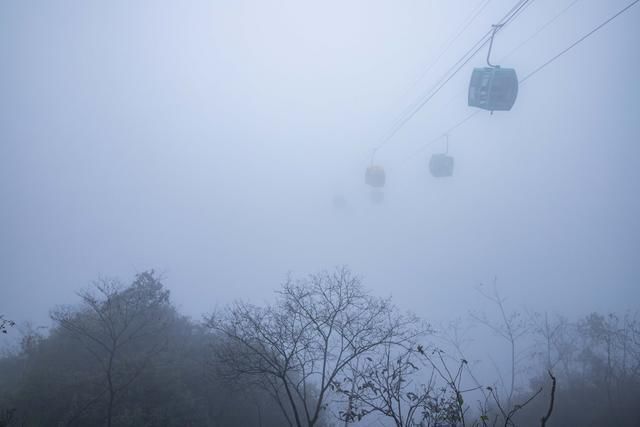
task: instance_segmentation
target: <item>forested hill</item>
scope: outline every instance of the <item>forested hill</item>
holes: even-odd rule
[[[441,346],[440,333],[422,320],[395,307],[391,301],[367,294],[358,278],[345,268],[284,282],[273,305],[258,306],[237,302],[196,321],[178,313],[159,277],[154,272],[139,273],[129,285],[104,278],[69,300],[73,305],[52,309],[53,326],[48,329],[16,324],[2,317],[2,329],[6,336],[20,336],[19,345],[0,358],[0,426],[298,426],[367,425],[372,422],[401,426],[463,425],[572,426],[603,425],[640,426],[640,325],[636,317],[592,314],[573,322],[560,316],[511,314],[496,293],[495,312],[468,320],[499,333],[518,352],[519,358],[496,372],[494,381],[482,382],[475,373],[477,358],[457,346]]]

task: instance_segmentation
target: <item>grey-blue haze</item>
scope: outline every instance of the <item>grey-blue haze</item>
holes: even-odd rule
[[[485,66],[480,54],[376,154],[387,173],[383,204],[372,204],[363,177],[373,149],[403,109],[430,88],[451,63],[511,7],[515,1],[493,0],[413,91],[406,91],[461,24],[478,1],[151,1],[4,0],[0,7],[0,312],[16,320],[46,323],[49,307],[74,300],[73,292],[101,275],[129,278],[136,272],[151,267],[163,272],[177,304],[194,317],[237,298],[265,302],[289,271],[302,274],[347,263],[377,295],[393,295],[397,304],[429,319],[442,320],[462,316],[481,303],[474,287],[497,276],[499,287],[513,305],[573,314],[640,309],[640,167],[640,85],[637,78],[640,61],[640,8],[633,9],[527,82],[510,112],[480,113],[451,134],[449,154],[456,158],[453,178],[436,180],[428,172],[429,155],[445,149],[438,143],[406,162],[406,156],[469,113],[465,91],[473,66]],[[523,76],[626,4],[627,0],[583,0],[508,59]],[[570,1],[536,0],[494,43],[495,58],[508,53]],[[334,196],[345,199],[345,210],[332,207]]]

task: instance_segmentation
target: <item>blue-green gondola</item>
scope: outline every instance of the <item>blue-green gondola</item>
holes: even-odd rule
[[[515,70],[511,68],[492,67],[474,68],[471,78],[468,97],[468,105],[491,111],[509,111],[514,106],[518,91],[518,79]]]
[[[376,188],[380,188],[384,187],[386,180],[386,175],[383,167],[378,165],[371,165],[366,169],[365,176],[365,183],[370,186]]]
[[[488,67],[478,68],[474,69],[470,80],[468,96],[468,105],[490,111],[509,111],[513,106],[517,97],[518,91],[518,78],[515,69],[511,68],[502,68],[498,65],[493,65],[490,60],[491,52],[495,35],[502,25],[494,25],[493,31],[487,55],[487,60]]]

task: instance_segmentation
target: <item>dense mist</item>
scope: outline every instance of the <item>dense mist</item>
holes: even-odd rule
[[[420,330],[440,345],[450,322],[458,322],[483,385],[509,373],[509,345],[486,323],[503,322],[498,301],[527,321],[521,352],[534,345],[536,326],[545,315],[573,328],[566,336],[580,337],[582,349],[599,321],[587,316],[615,313],[633,338],[640,304],[640,167],[640,86],[637,77],[640,61],[640,6],[629,0],[506,0],[297,2],[293,1],[142,0],[136,1],[7,0],[0,4],[0,319],[3,331],[0,347],[7,360],[26,354],[25,338],[35,333],[44,343],[42,360],[68,359],[55,349],[76,338],[53,314],[69,303],[80,319],[92,310],[81,297],[98,283],[114,283],[113,294],[97,292],[96,308],[123,294],[148,272],[170,298],[160,311],[177,322],[163,339],[182,338],[200,363],[224,364],[205,347],[227,348],[216,339],[230,330],[210,319],[240,302],[265,309],[279,304],[282,286],[322,272],[351,271],[366,298],[390,299],[398,313],[409,312],[430,326]],[[462,64],[466,52],[515,9],[513,16],[494,34],[491,62],[515,69],[521,81],[512,110],[489,112],[468,106],[469,81],[473,68],[487,66],[487,44]],[[63,407],[27,425],[103,425],[102,411],[76,419]],[[181,425],[253,425],[254,419],[220,418],[192,401],[183,407],[203,416]],[[436,178],[429,171],[430,156],[444,152],[456,160],[452,176]],[[384,166],[387,182],[377,190],[365,184],[365,170],[372,164]],[[180,365],[191,394],[203,387],[214,402],[223,392],[197,383],[195,370]],[[531,382],[547,380],[544,360],[540,371],[523,366],[519,384],[525,394]],[[263,425],[297,425],[267,403]],[[113,419],[113,425],[180,425],[132,417]],[[533,418],[537,422],[547,409],[548,383]],[[357,420],[331,415],[316,421],[329,425]],[[185,358],[172,350],[161,360],[178,364]],[[246,404],[238,391],[226,408]],[[257,390],[251,379],[243,378],[234,384]],[[637,391],[637,371],[624,386]],[[130,351],[141,361],[148,345]],[[270,393],[260,391],[255,401],[269,402]],[[93,396],[96,389],[88,386],[78,396]],[[14,396],[15,407],[30,400]],[[39,369],[24,375],[45,378]],[[0,362],[0,376],[12,370]]]

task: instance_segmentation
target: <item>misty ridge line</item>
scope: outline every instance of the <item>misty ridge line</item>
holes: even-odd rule
[[[561,316],[511,310],[495,285],[479,287],[479,295],[489,303],[490,311],[471,312],[472,326],[480,326],[500,340],[490,346],[510,348],[510,356],[485,381],[486,373],[479,373],[479,361],[468,351],[467,327],[458,321],[439,331],[422,319],[395,306],[390,298],[378,298],[365,290],[361,279],[345,266],[299,278],[288,276],[271,304],[255,305],[238,301],[205,316],[203,322],[194,322],[176,310],[159,276],[153,270],[137,274],[129,286],[116,279],[100,279],[78,294],[81,304],[57,307],[50,313],[54,325],[46,332],[28,325],[20,327],[21,343],[0,357],[0,400],[4,425],[38,425],[61,422],[70,425],[210,425],[212,418],[226,425],[270,425],[321,426],[385,419],[401,426],[426,425],[543,425],[561,418],[563,425],[586,425],[615,418],[618,425],[632,425],[638,414],[634,395],[640,388],[640,323],[637,313],[622,316],[591,314],[574,323]],[[608,396],[587,410],[573,401],[573,393]],[[34,411],[33,400],[49,403]],[[4,330],[16,327],[2,317]],[[193,393],[204,393],[207,398],[192,400]],[[71,400],[60,390],[73,390]],[[45,380],[49,387],[37,387]],[[241,398],[251,392],[252,399]]]

